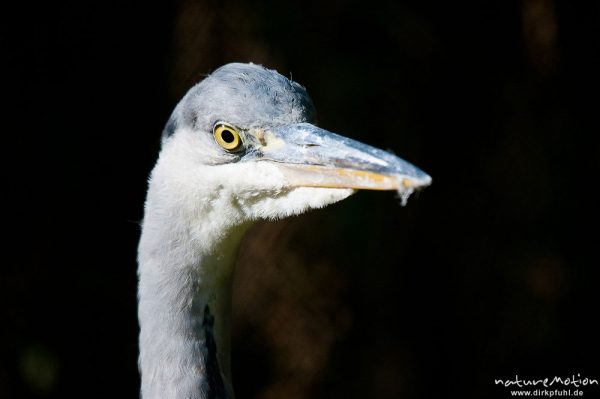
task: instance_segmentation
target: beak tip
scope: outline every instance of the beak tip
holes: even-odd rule
[[[421,187],[425,187],[431,185],[432,183],[432,177],[428,175],[425,175],[421,180],[420,185]]]
[[[415,189],[424,188],[432,184],[432,177],[422,171],[418,171],[421,173],[416,174],[412,174],[408,176],[403,176],[401,179],[401,184],[403,188],[408,189]]]

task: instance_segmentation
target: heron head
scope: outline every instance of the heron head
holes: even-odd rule
[[[273,71],[257,65],[233,63],[223,66],[192,88],[178,104],[164,130],[161,157],[169,159],[169,169],[173,171],[173,179],[191,195],[198,195],[198,201],[210,201],[214,197],[247,219],[278,218],[301,213],[306,210],[325,206],[345,198],[358,189],[395,190],[406,198],[416,189],[430,184],[431,178],[418,168],[392,154],[316,127],[314,107],[305,89],[300,85]]]

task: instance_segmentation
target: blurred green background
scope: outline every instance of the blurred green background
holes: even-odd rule
[[[0,14],[4,106],[2,171],[5,259],[0,270],[0,398],[138,398],[136,288],[136,249],[148,175],[158,155],[160,133],[173,107],[186,90],[220,65],[233,61],[253,62],[273,68],[306,86],[317,108],[319,126],[394,152],[433,175],[434,185],[412,198],[404,209],[393,193],[362,192],[339,204],[295,218],[255,226],[244,242],[237,268],[234,297],[234,384],[238,398],[372,398],[509,397],[507,390],[494,385],[494,378],[570,376],[574,374],[600,379],[598,260],[598,67],[600,63],[600,4],[545,0],[445,2],[419,1],[222,1],[182,0],[167,2],[134,1],[14,3]],[[599,394],[598,386],[584,389],[586,396]]]

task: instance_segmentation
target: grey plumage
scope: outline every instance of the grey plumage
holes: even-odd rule
[[[175,109],[164,131],[163,139],[170,137],[177,128],[188,127],[198,131],[210,131],[217,120],[227,120],[232,124],[249,128],[269,126],[274,127],[292,123],[305,122],[313,123],[315,119],[315,108],[306,90],[303,86],[259,65],[252,64],[232,63],[217,69],[210,76],[190,89]]]

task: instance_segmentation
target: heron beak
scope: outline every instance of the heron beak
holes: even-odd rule
[[[402,194],[409,195],[416,189],[428,186],[432,181],[431,177],[417,167],[390,153],[347,138],[306,123],[299,123],[268,130],[251,131],[255,150],[248,153],[244,158],[274,162],[284,175],[291,187],[317,187],[380,190],[395,190]]]

